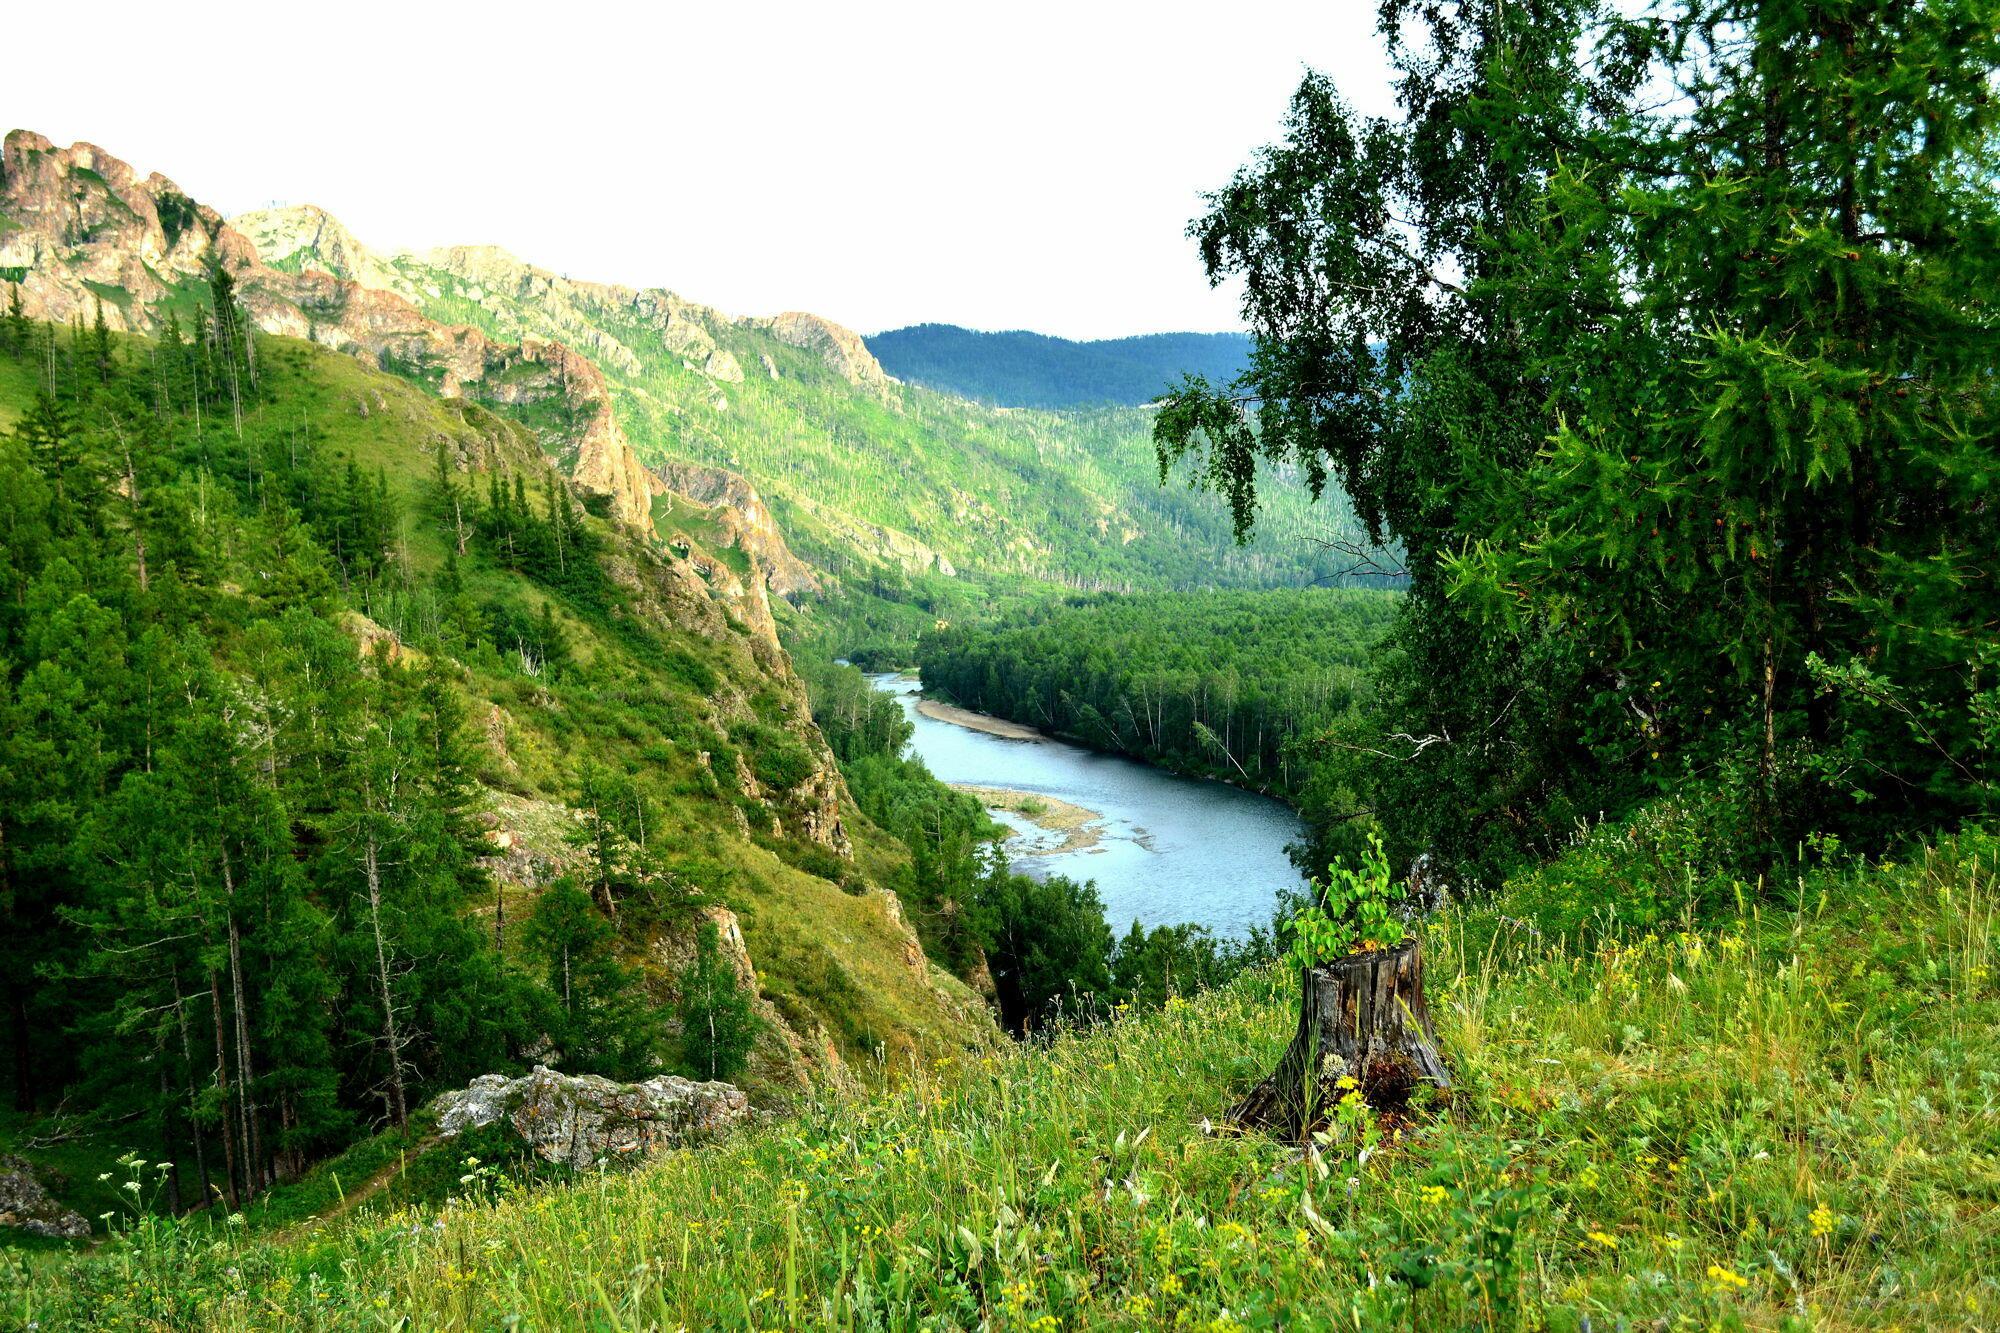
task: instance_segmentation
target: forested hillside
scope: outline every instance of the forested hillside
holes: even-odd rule
[[[910,853],[854,809],[759,600],[699,546],[661,552],[589,512],[526,429],[481,407],[444,400],[307,343],[252,334],[221,273],[184,334],[174,319],[157,341],[10,316],[0,323],[0,816],[13,1125],[54,1114],[53,1141],[121,1142],[169,1165],[162,1205],[197,1206],[219,1193],[237,1207],[359,1135],[406,1122],[435,1091],[540,1060],[631,1077],[672,1068],[737,1075],[767,1100],[868,1067],[864,1056],[958,1050],[992,1030],[978,997],[927,962],[883,882],[903,875]],[[729,951],[716,1001],[744,1008],[743,1043],[717,1052],[676,984],[689,959]]]
[[[866,339],[869,349],[892,376],[968,399],[999,406],[1053,409],[1115,405],[1136,406],[1153,402],[1188,373],[1220,383],[1233,380],[1247,364],[1251,344],[1244,334],[1165,333],[1080,342],[1026,331],[981,332],[945,324],[922,324],[875,334]]]

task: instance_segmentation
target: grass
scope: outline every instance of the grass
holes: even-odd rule
[[[1558,940],[1494,908],[1446,913],[1425,934],[1433,1007],[1458,1086],[1399,1123],[1349,1113],[1304,1153],[1264,1137],[1212,1132],[1233,1098],[1275,1061],[1294,1016],[1294,982],[1267,971],[1217,991],[991,1055],[908,1064],[897,1091],[816,1101],[791,1118],[636,1172],[529,1190],[480,1174],[443,1208],[367,1214],[273,1239],[242,1230],[150,1223],[81,1260],[17,1254],[0,1267],[0,1322],[123,1328],[1131,1327],[1464,1327],[1981,1328],[1999,1311],[2000,1057],[1992,930],[1996,841],[1968,833],[1897,865],[1819,869],[1782,896],[1700,927],[1601,930]]]

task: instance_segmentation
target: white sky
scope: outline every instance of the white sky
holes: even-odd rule
[[[1307,65],[1326,70],[1362,110],[1387,110],[1386,73],[1370,0],[1101,3],[697,3],[380,4],[118,4],[103,5],[16,4],[1,29],[0,128],[30,127],[63,144],[86,139],[228,214],[273,202],[321,204],[377,249],[491,242],[574,277],[667,288],[739,315],[805,308],[867,332],[928,320],[1084,337],[1240,327],[1234,291],[1210,291],[1183,228],[1212,189],[1276,132],[1289,95]]]

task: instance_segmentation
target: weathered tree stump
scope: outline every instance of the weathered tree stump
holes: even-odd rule
[[[1412,939],[1395,948],[1354,955],[1304,971],[1299,1021],[1294,1039],[1272,1075],[1261,1081],[1227,1116],[1238,1127],[1272,1128],[1297,1139],[1324,1121],[1343,1093],[1338,1080],[1351,1076],[1368,1104],[1384,1110],[1405,1104],[1420,1082],[1449,1087],[1449,1077],[1438,1051],[1424,993],[1420,941]]]

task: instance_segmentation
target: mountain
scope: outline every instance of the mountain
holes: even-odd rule
[[[735,474],[755,497],[790,550],[817,574],[811,585],[792,575],[783,594],[800,603],[862,589],[941,606],[978,601],[978,585],[1091,587],[1303,584],[1340,568],[1307,538],[1348,534],[1343,506],[1313,507],[1295,491],[1275,487],[1257,538],[1238,549],[1219,497],[1159,482],[1148,411],[1128,406],[1059,413],[998,408],[898,380],[859,334],[805,311],[741,318],[661,288],[641,289],[565,276],[488,245],[388,254],[371,251],[319,208],[303,206],[248,213],[230,223],[273,269],[330,276],[392,293],[442,325],[470,328],[503,345],[562,344],[594,363],[630,453],[644,464],[656,518],[672,525],[669,475],[685,464]],[[641,483],[611,478],[598,484],[636,497]]]
[[[1246,334],[1165,333],[1080,342],[1027,331],[980,332],[949,324],[926,323],[869,336],[867,347],[890,373],[901,379],[967,398],[1004,407],[1061,408],[1149,404],[1184,374],[1198,374],[1217,384],[1231,381],[1248,362],[1250,342]]]

